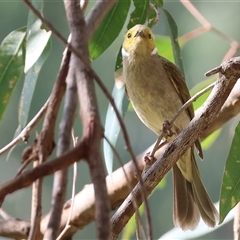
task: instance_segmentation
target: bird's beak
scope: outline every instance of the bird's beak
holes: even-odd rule
[[[137,37],[143,37],[144,39],[145,36],[143,31],[142,30],[138,30],[135,35],[134,37],[136,38]]]

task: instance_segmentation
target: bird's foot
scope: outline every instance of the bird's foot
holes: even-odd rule
[[[165,120],[162,126],[162,130],[164,134],[168,137],[172,137],[174,134],[174,133],[172,129],[172,124],[167,120]]]
[[[144,157],[145,164],[148,166],[151,166],[156,160],[157,159],[153,156],[150,156],[150,152],[146,153],[146,155]]]

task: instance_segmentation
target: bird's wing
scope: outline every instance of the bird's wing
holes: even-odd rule
[[[183,104],[189,100],[190,98],[190,94],[183,76],[180,70],[172,63],[166,59],[160,56],[162,59],[162,63],[165,70],[170,80],[178,94],[181,98]],[[195,145],[198,151],[198,155],[202,158],[203,158],[203,155],[201,147],[199,140],[198,139],[195,143]],[[194,111],[192,103],[186,110],[188,113],[191,119],[194,117]]]

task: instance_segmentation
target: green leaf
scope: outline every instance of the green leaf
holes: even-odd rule
[[[106,116],[105,125],[105,135],[110,142],[115,147],[116,143],[120,130],[120,126],[114,110],[110,104],[108,108]],[[125,85],[120,88],[118,88],[115,84],[112,95],[114,99],[116,105],[121,116],[124,116],[127,110],[127,107],[129,102],[127,98],[125,96]],[[111,175],[112,171],[113,161],[113,152],[107,141],[104,140],[103,145],[105,161],[106,166],[108,174]]]
[[[163,0],[152,0],[151,2],[154,6],[158,8],[163,7]]]
[[[26,55],[24,72],[26,73],[36,62],[41,55],[49,41],[51,35],[51,31],[45,31],[47,30],[41,28],[42,24],[41,20],[37,19],[32,25],[28,27],[27,43],[26,50]]]
[[[113,42],[117,37],[122,29],[127,17],[128,12],[130,7],[130,0],[125,0],[123,1],[119,1],[115,4],[113,8],[106,16],[98,28],[90,42],[89,47],[89,54],[91,59],[93,60],[100,56]]]
[[[29,10],[27,24],[29,30],[30,30],[29,26],[30,28],[35,22],[38,18],[31,10]],[[37,0],[39,1],[33,0],[31,0],[33,6],[42,14],[43,14],[43,0]]]
[[[26,27],[19,29],[12,32],[4,39],[0,46],[0,119],[1,119],[15,87],[22,74],[24,66],[24,52],[26,32]]]
[[[178,29],[175,21],[171,15],[166,9],[162,8],[167,20],[170,32],[170,36],[172,45],[173,52],[175,63],[178,66],[184,76],[184,69],[182,60],[181,51],[178,41]]]
[[[50,38],[44,50],[41,55],[38,59],[36,63],[32,66],[26,74],[23,87],[19,105],[19,111],[18,115],[19,121],[19,125],[17,130],[15,134],[16,135],[25,127],[27,122],[31,103],[37,80],[41,69],[44,63],[49,55],[51,48],[51,43]]]
[[[147,17],[147,13],[149,6],[149,0],[143,0],[141,1],[137,0],[133,0],[134,6],[135,8],[133,12],[131,13],[129,22],[127,28],[129,29],[136,25],[137,24],[144,24],[146,21]]]
[[[47,31],[42,28],[42,23],[35,15],[32,11],[29,11],[28,17],[27,36],[26,53],[25,66],[25,70],[26,74],[23,87],[19,105],[19,110],[18,114],[19,124],[18,128],[15,133],[15,137],[26,125],[29,113],[31,103],[37,80],[41,69],[49,54],[51,49],[51,43],[50,41],[51,31]],[[33,1],[33,5],[43,14],[42,9],[43,11],[43,0]]]
[[[235,130],[235,133],[227,160],[226,165],[224,170],[222,188],[221,187],[220,204],[220,224],[224,220],[226,216],[233,207],[239,202],[240,198],[240,153],[239,149],[240,143],[240,123],[239,123]]]

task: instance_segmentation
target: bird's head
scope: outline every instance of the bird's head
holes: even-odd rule
[[[138,56],[142,55],[146,56],[154,54],[158,53],[157,52],[156,46],[154,42],[154,37],[152,32],[151,29],[146,26],[138,24],[133,27],[134,28],[129,29],[125,35],[124,41],[122,45],[122,53],[123,57],[133,55],[138,55]]]

